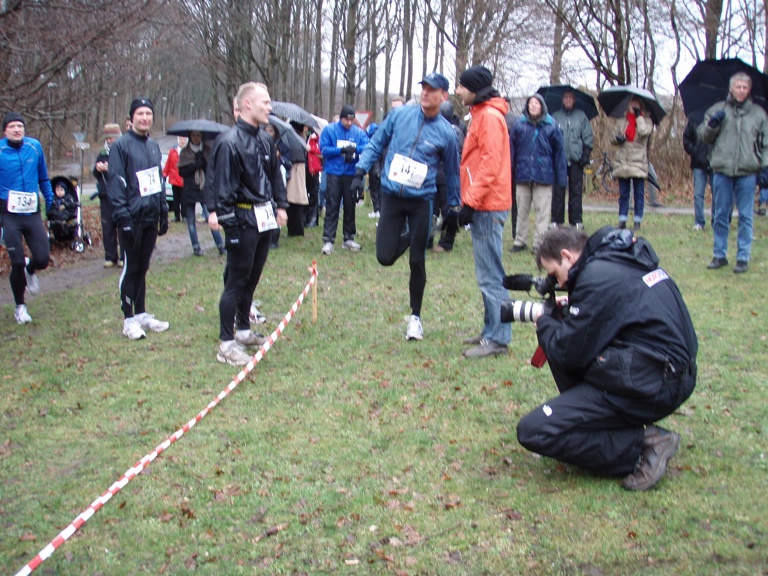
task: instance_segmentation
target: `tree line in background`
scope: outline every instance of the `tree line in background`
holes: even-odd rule
[[[122,124],[132,98],[142,94],[154,99],[156,131],[179,119],[202,117],[231,123],[231,100],[238,86],[247,79],[267,83],[273,99],[294,102],[328,119],[346,102],[374,112],[379,119],[387,110],[391,93],[408,97],[421,76],[436,68],[452,81],[467,67],[481,62],[496,72],[496,87],[518,103],[536,89],[531,82],[550,83],[572,82],[595,92],[607,86],[630,83],[654,91],[660,78],[670,79],[676,94],[664,102],[671,113],[660,125],[653,151],[678,150],[685,119],[680,110],[677,87],[695,59],[737,56],[761,69],[766,61],[766,0],[422,0],[141,0],[128,3],[117,0],[0,0],[0,73],[2,110],[20,110],[28,120],[28,131],[58,156],[73,146],[72,132],[84,132],[90,142],[98,142],[101,125],[112,120]]]

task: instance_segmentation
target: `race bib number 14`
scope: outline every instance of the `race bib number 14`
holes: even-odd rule
[[[428,169],[427,165],[413,160],[400,154],[395,154],[390,166],[388,176],[391,181],[414,188],[421,188],[424,181],[427,175]]]

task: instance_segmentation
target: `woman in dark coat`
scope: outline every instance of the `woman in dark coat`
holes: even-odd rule
[[[199,244],[196,228],[195,208],[197,203],[201,204],[203,218],[207,220],[208,214],[205,206],[203,191],[208,156],[211,148],[204,143],[200,132],[194,131],[190,133],[189,141],[179,154],[178,170],[184,181],[182,197],[182,208],[188,226],[189,234],[195,256],[202,256],[203,252]],[[212,235],[221,256],[225,253],[224,241],[219,231],[212,231]]]

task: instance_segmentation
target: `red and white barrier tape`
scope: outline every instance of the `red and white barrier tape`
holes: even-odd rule
[[[312,272],[309,282],[291,308],[265,342],[247,364],[218,396],[193,418],[152,451],[141,459],[99,497],[90,504],[88,508],[79,515],[46,546],[26,565],[16,573],[16,576],[27,576],[35,570],[46,560],[67,540],[91,518],[95,513],[136,476],[144,470],[152,461],[193,427],[237,387],[262,359],[282,333],[287,325],[298,310],[310,289],[317,279],[317,264],[313,261]]]

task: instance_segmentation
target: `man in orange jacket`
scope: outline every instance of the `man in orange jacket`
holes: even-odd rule
[[[485,66],[473,66],[461,74],[456,92],[470,109],[471,120],[464,144],[460,169],[462,209],[460,225],[471,221],[472,239],[476,275],[484,306],[484,326],[479,336],[468,339],[463,343],[475,345],[464,352],[465,357],[475,358],[507,354],[511,335],[511,323],[501,323],[500,312],[502,303],[508,299],[502,283],[504,272],[502,262],[503,226],[512,206],[510,143],[505,117],[509,106],[492,85],[493,74]]]

